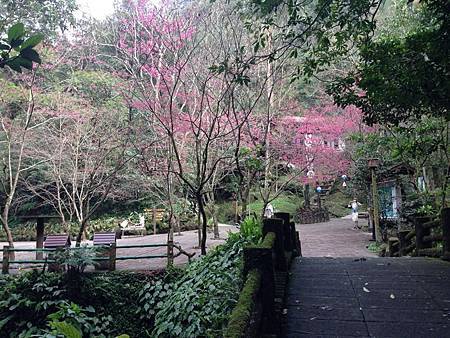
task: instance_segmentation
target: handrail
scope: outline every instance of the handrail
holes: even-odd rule
[[[301,255],[301,247],[298,232],[295,227],[295,223],[290,222],[290,215],[286,213],[276,213],[275,218],[265,219],[263,223],[263,241],[256,245],[245,246],[243,250],[244,270],[244,287],[241,291],[239,299],[232,312],[224,337],[229,338],[239,338],[243,337],[254,338],[268,335],[277,336],[281,334],[281,324],[282,310],[276,300],[283,297],[289,275],[288,270],[292,257]]]
[[[442,256],[443,259],[450,260],[450,208],[443,208],[441,212],[440,219],[436,219],[430,220],[426,217],[414,218],[414,229],[405,234],[406,231],[398,231],[398,242],[393,237],[389,241],[389,252],[390,256],[400,256],[407,255],[414,251],[415,256],[430,256],[434,257],[438,256]],[[442,242],[442,249],[437,243]],[[439,227],[441,231],[437,231]]]

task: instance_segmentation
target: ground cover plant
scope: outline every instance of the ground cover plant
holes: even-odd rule
[[[170,268],[166,271],[160,271],[145,273],[119,272],[109,273],[83,273],[83,266],[91,261],[80,254],[76,257],[65,258],[71,266],[67,273],[51,273],[36,270],[22,273],[18,276],[3,276],[0,280],[0,331],[8,333],[10,337],[26,337],[32,335],[43,335],[48,337],[70,331],[86,336],[108,337],[126,334],[132,337],[160,337],[171,336],[182,337],[205,336],[218,337],[225,328],[242,286],[242,250],[245,245],[258,243],[261,238],[261,225],[255,218],[247,218],[243,223],[240,233],[231,234],[226,243],[217,247],[206,255],[196,260],[185,269]]]

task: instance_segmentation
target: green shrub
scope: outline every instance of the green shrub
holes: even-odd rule
[[[59,310],[47,316],[48,322],[47,324],[48,328],[42,331],[46,334],[42,337],[56,337],[61,334],[67,337],[81,338],[84,337],[99,337],[97,338],[109,337],[111,332],[110,327],[113,319],[110,315],[99,318],[95,317],[95,309],[91,306],[84,308],[72,302],[63,302],[57,306]]]
[[[240,233],[242,237],[248,239],[251,243],[256,243],[261,240],[262,236],[262,225],[260,221],[254,217],[252,216],[248,216],[241,222],[240,227]]]
[[[233,308],[237,301],[242,283],[242,247],[249,241],[239,236],[233,236],[223,245],[218,247],[203,257],[193,262],[186,270],[183,276],[171,286],[160,289],[157,299],[149,303],[149,309],[153,306],[155,313],[153,336],[165,336],[188,337],[205,336],[214,337],[221,336]]]
[[[64,274],[33,271],[23,273],[18,276],[1,276],[0,281],[0,332],[8,332],[12,338],[21,335],[42,334],[51,335],[61,329],[76,330],[80,329],[85,337],[104,336],[111,337],[125,332],[134,337],[145,337],[144,329],[148,328],[147,336],[150,336],[151,327],[147,320],[141,320],[136,314],[141,306],[139,293],[145,285],[164,277],[162,273],[144,274],[125,272],[118,272],[101,274],[95,273],[87,273],[74,282]],[[181,273],[175,269],[169,272],[166,277],[170,282]]]
[[[66,289],[60,274],[52,273],[43,273],[36,271],[22,273],[19,277],[9,278],[4,286],[0,290],[0,326],[0,332],[8,332],[11,337],[30,335],[37,332],[46,326],[47,316],[52,313],[57,311],[59,306],[64,303],[67,298],[67,294]]]

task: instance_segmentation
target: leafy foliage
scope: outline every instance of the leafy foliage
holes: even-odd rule
[[[240,224],[240,233],[243,238],[245,238],[254,243],[256,243],[260,241],[262,237],[262,225],[260,221],[256,218],[252,216],[247,216]]]
[[[7,33],[7,37],[4,38],[0,36],[0,68],[7,66],[17,72],[21,73],[23,68],[32,70],[33,66],[33,62],[41,64],[41,59],[38,53],[34,48],[42,41],[44,35],[38,34],[28,37],[24,26],[22,23],[17,23],[10,27]]]
[[[403,122],[420,120],[422,115],[427,115],[449,119],[450,101],[448,95],[450,88],[450,81],[448,75],[450,70],[449,51],[450,43],[448,38],[449,32],[449,1],[430,0],[421,2],[422,9],[426,14],[409,31],[402,36],[388,35],[367,43],[360,48],[361,61],[358,65],[357,70],[338,80],[329,89],[338,104],[345,106],[351,104],[361,108],[365,116],[365,121],[371,124],[377,123],[398,125]]]
[[[154,319],[154,325],[153,336],[187,337],[200,336],[220,336],[227,322],[228,317],[236,303],[242,283],[241,271],[242,267],[241,256],[242,246],[249,241],[233,235],[224,245],[218,247],[205,256],[192,263],[186,270],[182,277],[171,285],[157,283],[147,286],[141,295],[144,301],[143,305],[147,318]]]
[[[11,278],[0,290],[0,319],[1,317],[0,328],[0,332],[9,332],[11,337],[32,335],[31,334],[46,326],[46,319],[49,314],[57,311],[59,305],[63,304],[66,297],[66,289],[63,283],[60,275],[51,273],[42,274],[36,271],[29,273],[24,273],[18,278]]]

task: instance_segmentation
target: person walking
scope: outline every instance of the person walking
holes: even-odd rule
[[[267,218],[272,218],[274,214],[274,209],[271,203],[268,203],[265,209],[264,213],[264,217]]]
[[[352,209],[352,220],[354,224],[353,230],[354,229],[361,229],[361,228],[358,224],[358,216],[359,216],[358,212],[359,206],[363,205],[362,204],[358,202],[356,198],[354,198],[348,207],[351,207]]]

